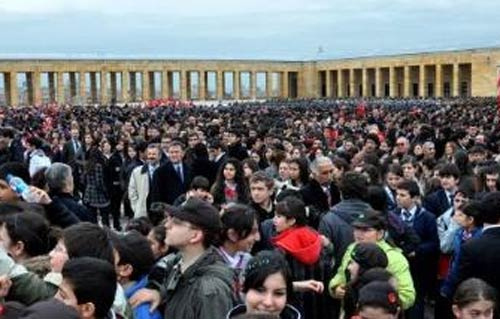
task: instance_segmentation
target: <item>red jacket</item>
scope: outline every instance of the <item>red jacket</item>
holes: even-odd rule
[[[274,237],[272,241],[275,246],[283,250],[288,254],[295,258],[300,262],[306,265],[314,265],[319,259],[322,247],[319,233],[306,226],[301,226],[299,227],[293,227],[286,230]]]

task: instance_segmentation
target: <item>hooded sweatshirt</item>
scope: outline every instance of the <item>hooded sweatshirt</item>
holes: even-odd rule
[[[322,247],[319,233],[306,226],[302,226],[298,227],[292,227],[282,232],[273,238],[272,241],[275,246],[281,249],[301,263],[308,266],[314,265],[319,260]]]

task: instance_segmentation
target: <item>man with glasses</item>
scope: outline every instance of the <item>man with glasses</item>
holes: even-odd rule
[[[173,210],[165,225],[166,231],[165,244],[175,248],[179,251],[167,263],[165,272],[167,276],[163,282],[152,281],[148,285],[151,289],[140,289],[130,300],[133,307],[145,302],[151,302],[152,308],[156,308],[161,302],[165,303],[165,318],[176,318],[193,319],[200,318],[215,319],[224,318],[233,305],[233,297],[237,294],[233,290],[234,276],[231,270],[224,263],[221,257],[212,246],[221,228],[221,223],[218,212],[213,206],[202,200],[192,198],[177,210]]]

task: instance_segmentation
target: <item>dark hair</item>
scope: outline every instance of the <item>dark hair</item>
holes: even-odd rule
[[[414,198],[420,195],[420,190],[418,185],[415,181],[411,180],[403,179],[396,187],[396,189],[404,190],[408,191],[409,194],[411,198]]]
[[[45,254],[52,248],[52,243],[50,234],[51,230],[48,221],[39,214],[30,212],[22,212],[3,216],[0,220],[5,227],[12,242],[14,244],[20,241],[24,244],[24,250],[29,257],[33,257]]]
[[[299,169],[299,180],[303,185],[308,184],[310,172],[309,174],[309,169],[307,161],[303,158],[294,158],[289,160],[290,165],[292,163],[297,164],[297,165]],[[293,179],[291,183],[294,183]]]
[[[387,268],[376,267],[370,269],[366,271],[361,275],[360,276],[358,280],[358,284],[362,287],[371,282],[378,281],[382,281],[387,282],[395,276],[386,269]]]
[[[460,175],[460,171],[457,166],[457,165],[451,163],[443,165],[439,171],[439,176],[442,177],[446,177],[451,176],[455,178],[455,179],[459,179],[461,174]]]
[[[453,299],[453,304],[461,308],[462,308],[472,303],[483,300],[491,301],[496,304],[497,293],[495,289],[483,280],[476,278],[470,278],[461,283],[456,290]]]
[[[386,170],[384,176],[386,176],[390,173],[391,173],[398,176],[403,177],[404,175],[403,169],[401,165],[394,163],[388,165]]]
[[[260,252],[248,262],[245,271],[245,278],[242,291],[246,293],[251,289],[258,289],[262,288],[266,279],[271,275],[278,273],[282,275],[286,284],[287,300],[290,300],[293,293],[293,278],[287,262],[284,256],[280,253],[276,251],[267,251],[265,250]]]
[[[191,183],[189,188],[192,190],[201,189],[208,191],[210,190],[210,183],[208,179],[206,177],[202,176],[198,176],[194,177]]]
[[[221,244],[222,243],[227,240],[229,240],[228,236],[228,232],[231,228],[235,231],[238,236],[238,239],[243,239],[247,237],[251,234],[254,224],[258,219],[257,214],[255,210],[249,206],[240,204],[232,204],[227,207],[221,217],[222,227],[220,237]]]
[[[151,247],[148,241],[145,237],[135,230],[132,230],[124,235],[118,236],[111,236],[115,248],[120,256],[118,265],[130,265],[133,269],[129,279],[133,281],[140,280],[142,276],[148,274],[155,262],[155,258],[151,249]]]
[[[256,171],[251,177],[249,181],[250,184],[258,183],[259,182],[263,182],[268,189],[273,189],[274,185],[274,179],[272,178],[262,171]]]
[[[361,310],[364,307],[374,307],[381,308],[385,310],[389,313],[394,315],[397,314],[400,309],[399,299],[397,292],[395,288],[387,282],[378,281],[374,281],[367,284],[359,290],[358,308]]]
[[[365,176],[360,173],[351,171],[345,173],[342,177],[339,188],[343,199],[364,199],[366,196],[368,188],[368,180]]]
[[[82,257],[68,260],[65,264],[62,270],[63,280],[67,281],[72,288],[78,303],[78,304],[93,303],[95,310],[95,318],[105,318],[111,307],[115,298],[117,283],[115,270],[113,265],[103,260],[90,257]]]
[[[93,257],[104,260],[114,265],[113,248],[109,237],[106,231],[97,225],[87,222],[81,222],[64,229],[62,235],[62,239],[66,247],[69,258],[86,257]]]
[[[368,181],[370,185],[376,185],[380,183],[380,170],[375,165],[369,164],[364,164],[362,168],[362,173],[366,174],[369,179],[369,181]]]
[[[234,181],[236,185],[236,190],[238,198],[238,202],[245,203],[248,201],[248,187],[245,179],[244,174],[241,163],[238,159],[233,158],[229,158],[225,163],[221,165],[218,171],[217,176],[212,188],[212,194],[214,198],[214,204],[220,204],[225,202],[225,196],[224,191],[225,185],[224,170],[227,165],[230,164],[235,168],[235,172]]]
[[[39,149],[41,148],[43,144],[43,140],[38,137],[34,136],[33,136],[26,139],[26,143],[33,146],[37,149]]]
[[[380,186],[373,185],[368,187],[367,197],[367,201],[373,209],[381,212],[385,214],[387,210],[387,194],[384,189],[384,188]]]
[[[247,158],[242,161],[242,166],[243,168],[245,164],[252,170],[252,174],[253,173],[259,170],[259,167],[257,162],[251,158]]]
[[[345,172],[347,172],[349,169],[349,163],[344,159],[340,157],[336,157],[332,159],[332,163],[336,168],[341,169]]]
[[[1,165],[0,166],[0,179],[7,181],[7,175],[11,174],[11,175],[19,177],[27,184],[31,184],[31,180],[29,172],[27,166],[19,162],[8,162]]]
[[[145,216],[140,216],[142,217],[135,218],[130,220],[127,224],[125,230],[128,231],[135,230],[137,231],[144,236],[147,236],[151,230],[153,226],[153,225],[149,219],[149,218]]]
[[[154,227],[153,227],[150,232],[153,236],[156,241],[162,246],[165,246],[166,230],[164,225],[159,225]]]
[[[496,224],[500,222],[500,192],[499,191],[495,192],[488,193],[481,199],[482,222],[490,224]]]
[[[289,219],[295,219],[296,223],[294,224],[297,226],[303,226],[307,224],[307,217],[305,205],[303,201],[298,198],[294,196],[288,196],[276,204],[275,213],[278,215],[282,215]]]
[[[156,226],[160,224],[166,217],[169,206],[168,204],[161,202],[155,202],[153,203],[152,203],[149,209],[147,214],[152,226]]]
[[[465,204],[461,207],[462,213],[474,219],[474,225],[478,227],[482,226],[483,222],[482,221],[482,210],[481,212],[482,207],[480,202],[476,200],[472,200]]]

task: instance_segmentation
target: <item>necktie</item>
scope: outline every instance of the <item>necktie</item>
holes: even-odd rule
[[[408,210],[404,209],[402,211],[402,218],[404,222],[408,224],[411,223],[412,219],[412,215],[411,214]]]
[[[77,153],[79,149],[79,144],[77,140],[75,139],[73,139],[74,152]]]
[[[181,164],[177,164],[176,167],[176,171],[181,181],[181,183],[184,183],[182,171],[181,166]]]
[[[449,198],[450,207],[451,206],[453,206],[454,198],[454,194],[449,194],[448,198]]]
[[[328,206],[331,207],[332,205],[332,197],[330,192],[330,188],[329,187],[325,187],[324,190],[324,192],[327,198]]]

